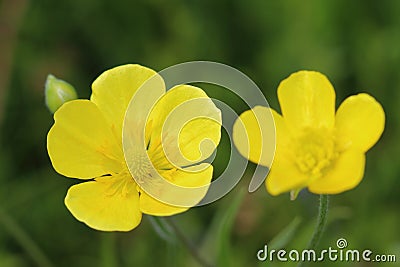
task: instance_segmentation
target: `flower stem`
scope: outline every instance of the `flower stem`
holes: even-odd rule
[[[44,267],[50,267],[54,266],[37,244],[19,224],[8,214],[0,207],[0,224],[4,230],[10,234],[20,245],[30,256],[37,266]]]
[[[214,266],[212,265],[206,260],[203,257],[192,243],[188,240],[184,234],[175,223],[172,218],[164,218],[164,220],[171,228],[173,232],[175,232],[177,238],[187,249],[192,255],[195,260],[202,266],[206,267],[210,267]]]
[[[100,262],[99,262],[98,266],[105,267],[117,267],[119,264],[118,265],[117,247],[117,239],[115,233],[101,233],[100,236],[100,254],[101,256],[99,258]]]
[[[329,202],[328,195],[320,195],[319,211],[317,224],[312,237],[308,245],[308,249],[315,249],[319,242],[323,233],[326,223],[327,219],[328,207]]]
[[[329,199],[328,195],[325,195],[321,194],[320,196],[319,207],[319,211],[317,223],[313,234],[312,237],[309,242],[307,249],[310,250],[315,250],[323,234],[327,219],[328,209],[329,203]],[[300,262],[297,266],[297,267],[301,267],[303,264],[303,262]]]

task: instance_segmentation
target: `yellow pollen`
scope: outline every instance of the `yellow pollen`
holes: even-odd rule
[[[146,133],[146,146],[140,147],[130,148],[130,151],[125,151],[127,168],[129,169],[131,178],[137,183],[137,191],[142,192],[143,188],[147,188],[152,187],[152,191],[154,194],[154,190],[160,190],[160,189],[164,183],[163,180],[169,178],[161,175],[160,170],[164,173],[169,170],[174,169],[174,167],[168,160],[165,154],[163,146],[166,144],[170,146],[173,140],[169,135],[164,135],[162,139],[160,136],[153,136],[147,132]],[[151,128],[148,123],[146,131]]]
[[[335,150],[335,143],[333,134],[329,130],[322,128],[317,129],[305,129],[302,134],[297,138],[293,140],[294,157],[296,164],[300,171],[310,176],[310,178],[318,178],[322,176],[324,169],[330,166],[337,156],[338,153]]]
[[[129,154],[128,162],[127,163],[131,172],[131,175],[135,178],[136,182],[141,183],[143,183],[151,178],[152,166],[151,162],[148,157],[145,150],[142,151],[136,150]]]
[[[134,149],[128,153],[125,153],[130,156],[127,159],[127,164],[130,171],[130,175],[137,185],[136,189],[140,192],[142,192],[143,188],[152,188],[152,192],[154,193],[154,190],[159,190],[163,183],[162,179],[161,174],[159,174],[158,170],[151,161],[147,155],[148,151],[147,152],[144,148],[140,150],[138,149]]]

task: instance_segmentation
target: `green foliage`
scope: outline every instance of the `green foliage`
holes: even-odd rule
[[[271,249],[278,249],[285,248],[295,237],[296,232],[301,222],[301,218],[295,217],[292,222],[288,225],[271,240],[268,244]]]
[[[235,220],[245,194],[244,187],[240,190],[236,190],[236,195],[227,197],[229,200],[221,204],[219,208],[215,211],[215,215],[206,232],[200,248],[204,255],[208,256],[207,258],[211,259],[216,262],[216,266],[237,266],[233,257],[232,259],[231,236]]]

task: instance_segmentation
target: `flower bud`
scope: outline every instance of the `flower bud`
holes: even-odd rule
[[[45,85],[45,101],[46,105],[50,111],[50,112],[55,113],[58,108],[62,106],[62,104],[71,100],[77,99],[77,94],[74,87],[70,84],[50,74],[47,77]]]

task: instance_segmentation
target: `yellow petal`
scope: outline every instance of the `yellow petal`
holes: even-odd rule
[[[177,185],[190,188],[202,187],[209,184],[212,181],[213,167],[211,164],[206,163],[202,163],[194,166],[187,167],[181,170],[177,169],[169,170],[162,173],[165,178]],[[201,198],[206,194],[206,190],[202,192],[203,195],[197,198]]]
[[[337,194],[352,189],[358,185],[361,181],[364,174],[365,162],[365,155],[361,150],[357,149],[350,149],[341,154],[334,164],[331,169],[327,171],[326,175],[311,183],[308,187],[310,191],[316,194]]]
[[[291,75],[286,79],[281,82],[278,88],[278,96],[282,114],[288,126],[294,129],[294,131],[307,127],[311,127],[316,128],[320,127],[333,128],[334,124],[335,108],[335,92],[330,82],[323,74],[312,71],[300,71]]]
[[[287,192],[294,190],[300,189],[306,186],[307,182],[310,179],[305,174],[299,171],[294,162],[283,156],[277,156],[274,160],[271,170],[267,177],[266,182],[266,187],[268,192],[272,195],[278,195],[282,193]]]
[[[58,172],[63,175],[70,177],[88,179],[115,172],[119,172],[124,158],[123,157],[121,145],[116,143],[115,139],[108,124],[95,104],[87,100],[75,100],[66,103],[59,108],[54,116],[55,122],[53,126],[50,130],[47,137],[47,149],[54,168]]]
[[[189,209],[188,207],[180,207],[169,205],[157,200],[146,193],[145,192],[141,192],[140,199],[140,209],[143,213],[155,216],[170,216],[176,214],[181,213]]]
[[[152,160],[165,153],[170,161],[176,166],[186,166],[194,164],[209,157],[213,152],[220,141],[221,133],[221,113],[204,91],[197,87],[186,85],[179,85],[169,90],[156,104],[151,112],[148,122],[151,123],[151,134],[148,152]],[[162,146],[159,145],[162,139]]]
[[[382,106],[371,96],[365,93],[349,97],[343,101],[338,110],[336,116],[336,133],[338,144],[341,149],[345,149],[351,146],[355,146],[365,152],[371,148],[379,139],[384,129],[385,121],[385,115]]]
[[[241,155],[253,162],[265,166],[271,166],[275,149],[275,126],[274,119],[279,116],[276,112],[269,108],[260,106],[257,106],[241,114],[234,124],[233,129],[233,139],[236,146]]]
[[[206,194],[212,178],[213,169],[212,165],[206,164],[200,164],[200,165],[188,167],[183,170],[175,169],[161,172],[160,174],[167,180],[178,186],[187,188],[180,188],[180,190],[173,190],[166,192],[161,192],[156,196],[152,197],[147,194],[148,193],[142,192],[140,198],[140,208],[143,213],[158,216],[167,216],[183,212],[189,208],[186,204],[191,202],[193,206],[201,201]],[[174,202],[174,204],[182,203],[182,205],[170,205],[165,203],[169,203]]]
[[[292,153],[292,149],[294,149],[290,146],[290,142],[292,137],[292,133],[288,127],[287,128],[286,122],[283,117],[274,110],[270,109],[274,119],[275,126],[276,138],[275,140],[276,146],[274,158],[280,157],[284,157],[285,153],[286,154]]]
[[[148,68],[139,65],[130,64],[126,65],[122,65],[106,71],[99,76],[92,84],[92,90],[91,101],[97,105],[114,130],[114,133],[120,142],[122,135],[122,127],[126,110],[131,99],[138,89],[151,77],[156,77],[159,83],[156,83],[164,89],[162,80],[158,76],[154,76],[156,72]],[[139,105],[136,109],[140,109]]]
[[[139,194],[135,188],[136,184],[132,181],[130,177],[125,177],[107,176],[95,181],[84,182],[73,186],[69,189],[65,200],[65,204],[75,218],[92,228],[104,231],[130,231],[140,223],[142,215],[139,209]]]

